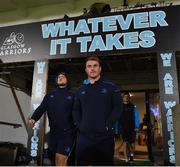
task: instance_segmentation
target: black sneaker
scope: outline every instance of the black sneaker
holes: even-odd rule
[[[133,163],[134,158],[132,157],[134,156],[130,155],[130,163]]]

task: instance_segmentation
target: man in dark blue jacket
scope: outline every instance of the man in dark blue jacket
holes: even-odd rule
[[[139,113],[135,105],[130,102],[130,96],[129,92],[124,92],[123,95],[123,111],[121,114],[120,124],[121,130],[120,130],[122,135],[123,143],[123,148],[124,156],[126,164],[133,163],[133,159],[135,147],[136,132],[139,128],[140,126]]]
[[[87,74],[88,78],[84,83],[78,90],[76,95],[74,107],[73,112],[74,119],[78,129],[76,150],[77,156],[77,165],[113,165],[114,143],[114,133],[113,128],[115,121],[119,119],[121,111],[122,105],[122,101],[119,88],[111,82],[106,81],[102,79],[100,75],[101,71],[100,61],[98,57],[92,56],[87,59],[86,64],[85,70]]]
[[[62,72],[58,74],[58,76],[56,80],[58,87],[57,89],[47,94],[38,108],[36,109],[28,123],[31,128],[34,126],[35,122],[39,120],[43,114],[47,111],[48,119],[49,119],[50,133],[50,148],[52,152],[55,156],[55,162],[57,166],[63,166],[67,165],[67,161],[68,157],[69,156],[72,149],[73,141],[73,126],[72,109],[74,101],[74,97],[73,93],[69,90],[67,75],[66,73]]]

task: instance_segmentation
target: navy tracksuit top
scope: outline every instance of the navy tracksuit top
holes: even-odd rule
[[[123,110],[121,114],[121,119],[120,123],[122,127],[122,130],[125,131],[130,132],[134,132],[135,126],[135,115],[134,110],[135,106],[130,102],[127,104],[123,104]]]
[[[121,97],[119,88],[114,84],[112,82],[106,81],[100,78],[100,79],[93,84],[86,84],[81,86],[78,90],[76,94],[74,107],[73,109],[73,113],[74,119],[80,133],[96,135],[97,134],[98,135],[102,134],[103,135],[107,135],[107,131],[111,131],[115,121],[119,119],[122,109],[122,99]]]
[[[36,109],[31,118],[35,120],[35,121],[39,120],[42,115],[47,111],[49,122],[49,124],[51,131],[65,131],[73,127],[72,109],[73,107],[74,99],[74,95],[67,87],[65,88],[58,88],[55,90],[47,94],[44,98],[42,102],[38,108]]]

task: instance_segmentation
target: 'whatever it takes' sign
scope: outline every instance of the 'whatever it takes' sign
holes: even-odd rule
[[[82,57],[90,54],[103,55],[110,55],[128,53],[156,52],[165,48],[168,50],[180,50],[180,20],[176,18],[180,11],[180,6],[171,6],[167,7],[163,7],[126,11],[114,13],[110,13],[109,15],[93,17],[79,17],[34,23],[14,26],[0,28],[0,59],[4,62],[17,62],[47,59]]]

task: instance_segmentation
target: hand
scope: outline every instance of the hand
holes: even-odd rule
[[[28,126],[29,128],[33,128],[35,123],[35,120],[33,119],[29,119],[28,122]]]

